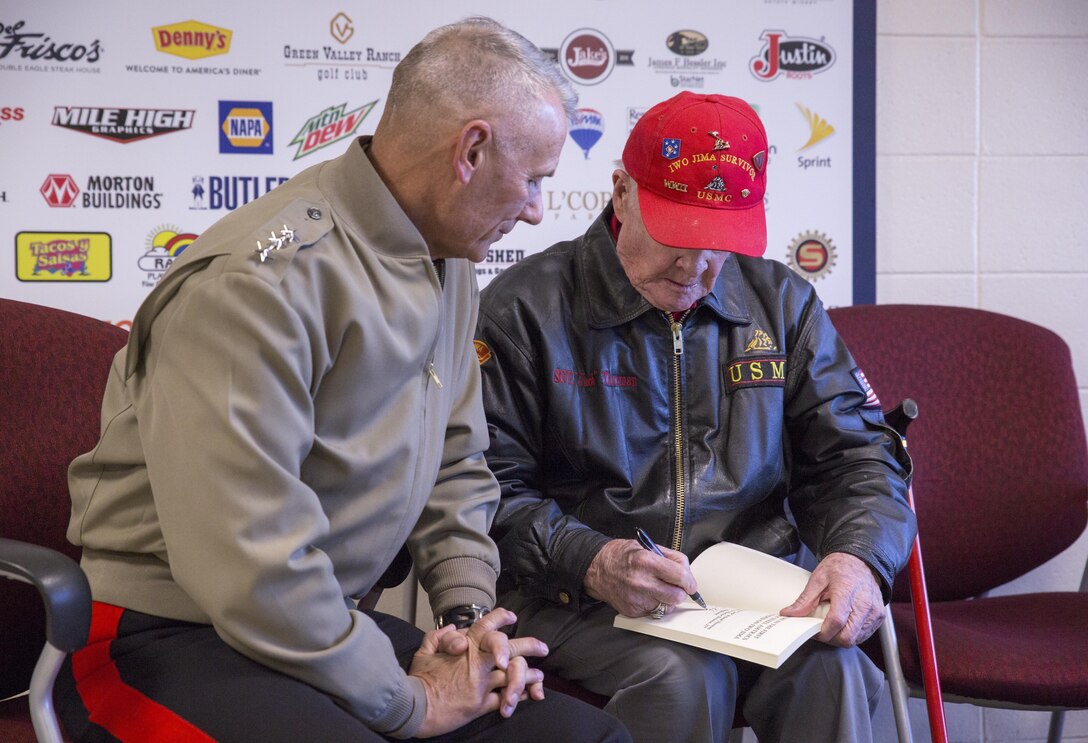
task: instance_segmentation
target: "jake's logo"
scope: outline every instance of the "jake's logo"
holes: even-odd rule
[[[232,31],[193,20],[152,28],[155,45],[158,51],[192,60],[229,53]]]
[[[732,393],[739,389],[754,387],[784,387],[786,375],[786,356],[760,356],[755,358],[744,358],[735,360],[726,365],[723,371],[727,392]]]
[[[761,37],[765,44],[758,54],[750,60],[749,66],[752,73],[756,78],[765,81],[771,81],[784,73],[787,78],[806,79],[831,67],[836,59],[835,50],[821,40],[799,37],[789,38],[784,31],[764,31]]]

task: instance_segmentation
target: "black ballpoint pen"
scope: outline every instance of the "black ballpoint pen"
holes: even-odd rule
[[[660,556],[665,557],[657,545],[641,527],[636,527],[636,533],[637,539],[642,547]],[[708,608],[704,600],[701,596],[698,591],[688,596],[705,610]]]

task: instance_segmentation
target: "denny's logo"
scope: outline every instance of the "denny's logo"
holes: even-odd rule
[[[193,20],[152,28],[155,45],[158,51],[193,60],[229,53],[232,31]]]
[[[89,281],[100,282],[109,281],[111,277],[111,236],[107,233],[67,233],[19,232],[16,236],[16,258],[17,278],[21,281]]]

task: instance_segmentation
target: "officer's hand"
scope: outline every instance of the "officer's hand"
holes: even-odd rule
[[[541,657],[547,654],[547,646],[534,638],[510,639],[498,629],[516,622],[515,614],[504,609],[496,609],[478,620],[467,630],[458,630],[451,625],[426,634],[423,642],[413,659],[409,673],[422,681],[427,695],[427,711],[417,737],[431,737],[455,730],[483,714],[498,710],[505,718],[511,715],[518,702],[528,698],[543,699],[543,672],[528,667],[526,657]]]

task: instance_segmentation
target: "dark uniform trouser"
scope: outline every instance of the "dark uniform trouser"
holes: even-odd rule
[[[76,663],[95,666],[94,681],[76,687],[70,658],[56,681],[56,707],[68,735],[79,743],[130,742],[138,743],[218,741],[222,743],[329,743],[390,740],[374,732],[313,687],[250,660],[225,644],[210,626],[169,620],[95,603],[96,621],[103,611],[116,613],[116,635],[104,642],[91,642]],[[570,697],[549,691],[545,700],[520,702],[512,718],[504,719],[496,713],[487,714],[436,741],[594,741],[623,743],[631,740],[616,718]],[[406,669],[424,634],[417,628],[385,613],[367,613],[389,637],[401,663]]]
[[[623,721],[637,743],[674,741],[688,743],[722,743],[729,736],[738,695],[743,696],[743,715],[761,743],[872,743],[872,716],[878,705],[884,686],[883,675],[859,648],[837,648],[814,640],[805,643],[778,669],[771,669],[701,649],[612,627],[615,611],[603,604],[579,614],[544,600],[525,600],[515,592],[502,597],[499,603],[519,615],[517,632],[543,640],[551,650],[540,666],[611,699],[605,708]]]

